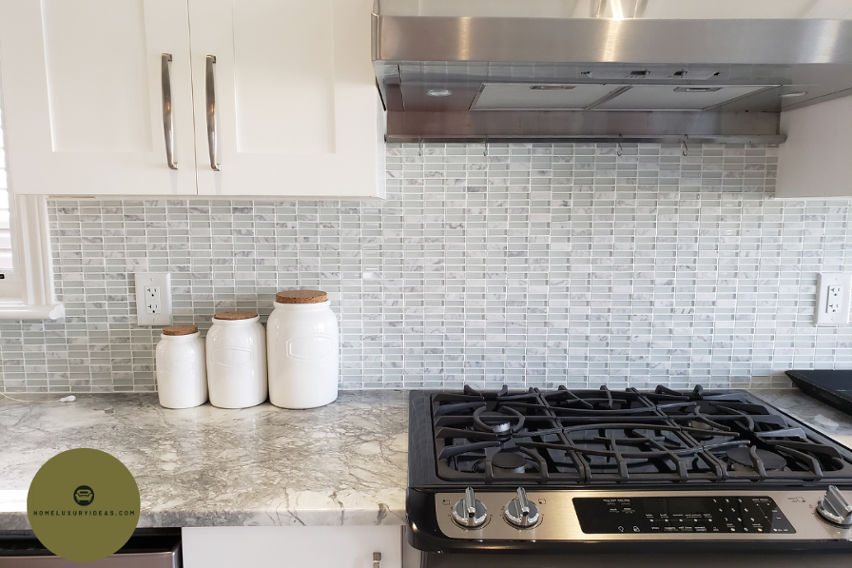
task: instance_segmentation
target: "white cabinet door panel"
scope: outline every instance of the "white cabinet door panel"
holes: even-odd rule
[[[138,24],[144,20],[141,2],[132,0],[122,7],[119,3],[104,4],[103,0],[80,0],[73,2],[58,0],[43,0],[42,4],[45,61],[52,146],[54,152],[148,152],[152,150],[151,122],[147,112],[134,112],[133,108],[146,111],[150,107],[145,52],[145,27]],[[110,21],[110,25],[88,25],[85,20],[89,14],[99,12]]]
[[[335,153],[334,48],[333,22],[334,12],[332,0],[317,0],[307,3],[302,0],[282,0],[273,5],[268,2],[241,2],[237,0],[233,10],[233,37],[240,40],[234,42],[233,69],[235,128],[235,151],[240,154],[283,154],[304,155]]]
[[[400,568],[402,564],[402,534],[400,526],[318,526],[268,527],[203,527],[182,529],[183,560],[185,568],[230,568],[239,567],[264,568],[299,567],[324,568],[373,568],[373,552],[381,553],[381,568]]]
[[[781,113],[781,131],[788,136],[787,141],[779,146],[776,197],[783,198],[828,198],[852,196],[852,160],[848,159],[852,151],[852,95]]]
[[[383,144],[380,124],[384,122],[378,102],[370,53],[370,0],[189,0],[196,119],[196,143],[199,193],[203,195],[361,196],[383,196]],[[215,56],[214,74],[217,157],[221,169],[215,172],[211,164],[207,116],[209,101],[207,97],[207,55]]]
[[[168,0],[47,0],[37,1],[0,0],[0,88],[3,92],[10,185],[15,192],[30,194],[195,194],[195,162],[189,52],[189,29],[185,4]],[[171,53],[171,93],[178,170],[169,169],[166,161],[161,74],[161,53]]]

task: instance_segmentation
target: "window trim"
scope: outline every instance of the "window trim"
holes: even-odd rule
[[[0,319],[27,320],[56,320],[65,316],[64,305],[56,300],[54,286],[49,231],[49,221],[45,196],[13,195],[12,209],[15,222],[12,226],[14,247],[14,274],[19,284],[18,291],[14,295],[0,298]]]

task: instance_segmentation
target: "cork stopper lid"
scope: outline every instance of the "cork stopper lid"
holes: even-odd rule
[[[189,335],[198,332],[198,327],[193,324],[178,324],[169,326],[163,328],[162,334],[168,336],[178,336]]]
[[[319,290],[285,290],[277,293],[275,298],[276,302],[284,304],[307,304],[325,302],[328,298],[327,292]]]
[[[251,319],[259,316],[256,312],[248,311],[227,311],[225,312],[219,312],[214,315],[214,319],[218,320],[231,321],[235,321]]]

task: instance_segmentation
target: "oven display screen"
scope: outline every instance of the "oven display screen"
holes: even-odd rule
[[[771,498],[766,496],[728,496],[724,497],[622,497],[600,498],[574,498],[573,503],[583,532],[587,534],[709,533],[714,534],[776,534],[797,532]]]

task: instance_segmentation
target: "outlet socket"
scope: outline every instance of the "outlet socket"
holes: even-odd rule
[[[816,326],[834,326],[848,324],[850,302],[850,292],[852,292],[852,274],[846,273],[823,273],[819,275],[815,316]]]
[[[137,320],[139,326],[152,326],[169,325],[171,321],[170,273],[135,273]]]

